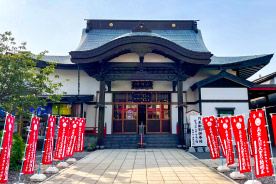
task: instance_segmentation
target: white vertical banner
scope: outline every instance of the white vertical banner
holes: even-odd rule
[[[207,146],[207,140],[201,116],[193,115],[190,116],[191,134],[191,145],[192,147],[203,146]]]

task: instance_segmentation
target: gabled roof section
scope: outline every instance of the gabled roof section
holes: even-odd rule
[[[55,62],[59,64],[75,64],[70,61],[71,57],[70,55],[64,56],[58,56],[50,55],[46,55],[42,57],[42,60],[48,62]]]
[[[140,35],[154,36],[162,38],[172,42],[182,47],[192,51],[199,52],[209,52],[204,43],[202,37],[201,32],[199,29],[197,33],[193,30],[151,30],[151,34],[145,34],[149,32],[132,32],[132,30],[117,30],[103,29],[91,30],[88,32],[84,28],[82,35],[81,40],[78,47],[77,47],[76,51],[83,51],[92,50],[104,45],[114,40],[124,37],[128,37]],[[138,34],[138,33],[142,33],[143,34]]]
[[[258,55],[244,56],[228,57],[222,57],[212,56],[211,59],[211,63],[210,61],[209,65],[221,65],[234,64],[243,62],[247,61],[251,61],[255,59],[259,59],[267,56],[274,55],[272,54],[261,54],[263,55]]]
[[[273,56],[273,54],[265,54],[261,55],[244,56],[230,57],[221,57],[213,56],[211,57],[211,61],[208,65],[204,66],[204,69],[214,69],[221,70],[232,69],[237,71],[239,77],[246,79],[250,77],[260,70],[261,69],[268,64]]]
[[[210,77],[201,81],[198,82],[191,86],[191,88],[193,91],[198,88],[205,86],[211,83],[221,79],[226,79],[239,84],[246,87],[251,88],[255,84],[251,82],[244,79],[238,77],[227,72],[223,71],[218,74]]]
[[[273,73],[266,75],[257,79],[253,81],[253,83],[258,84],[265,82],[268,80],[269,80],[275,77],[276,76],[276,72],[273,72]]]

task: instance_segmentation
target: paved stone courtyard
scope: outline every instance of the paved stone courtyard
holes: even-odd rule
[[[205,183],[206,184],[228,184],[232,183],[231,181],[205,166],[202,162],[184,151],[179,149],[147,149],[143,150],[131,149],[107,149],[105,150],[99,150],[92,153],[69,168],[44,183],[51,184],[82,184],[105,183],[107,184],[112,183],[149,183],[147,184],[155,183],[171,183],[176,184],[180,183],[191,184]]]

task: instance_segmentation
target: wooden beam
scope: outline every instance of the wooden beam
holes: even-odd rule
[[[100,85],[99,102],[99,111],[98,128],[98,141],[99,149],[101,145],[103,140],[104,128],[104,124],[105,108],[105,81],[103,80],[100,81]]]
[[[178,100],[178,117],[179,133],[179,143],[183,148],[184,142],[184,126],[183,122],[184,118],[184,114],[183,110],[184,110],[182,103],[183,105],[183,82],[181,78],[181,76],[177,82],[177,86]]]

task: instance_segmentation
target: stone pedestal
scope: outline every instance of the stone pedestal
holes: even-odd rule
[[[77,160],[74,158],[70,158],[65,161],[69,164],[74,164]]]
[[[45,171],[45,173],[50,174],[54,174],[59,172],[59,169],[55,167],[48,167]]]
[[[57,168],[62,169],[66,168],[70,165],[69,164],[65,162],[61,162],[57,164]]]
[[[239,171],[235,171],[231,173],[230,172],[230,177],[235,180],[242,179],[246,179],[246,177],[243,173],[242,175]]]
[[[263,184],[259,181],[255,180],[249,180],[244,183],[245,184]]]
[[[47,177],[43,174],[39,173],[41,174],[34,174],[34,175],[30,177],[30,180],[33,182],[40,182],[44,181]]]
[[[206,152],[210,152],[210,151],[209,147],[205,147],[204,150]]]
[[[198,147],[197,150],[197,152],[204,152],[203,148],[202,147]]]
[[[230,170],[230,168],[225,165],[217,167],[217,169],[218,171],[223,173],[224,172],[229,172]]]
[[[192,153],[196,152],[194,147],[189,147],[189,152]]]
[[[231,169],[237,169],[235,168],[239,167],[238,163],[234,163],[234,164],[227,166]]]

